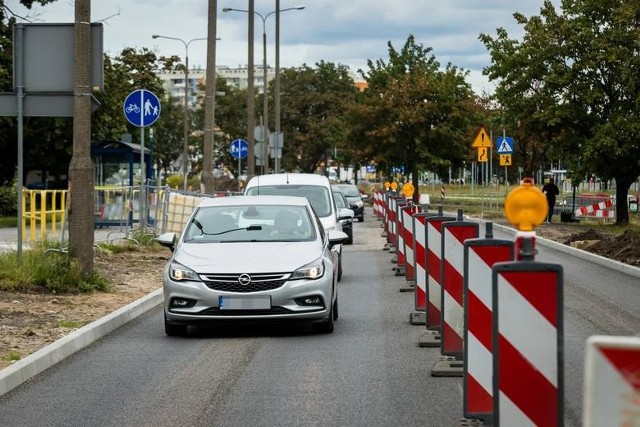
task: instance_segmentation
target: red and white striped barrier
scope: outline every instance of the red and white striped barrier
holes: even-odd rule
[[[445,356],[451,356],[462,360],[463,354],[464,319],[463,302],[464,276],[464,242],[468,239],[478,238],[479,234],[479,227],[477,223],[467,221],[463,221],[462,210],[458,210],[458,220],[444,223],[442,227],[442,256],[441,271],[442,285],[441,289],[442,309],[441,354]],[[459,373],[462,375],[462,368]]]
[[[563,426],[563,368],[562,265],[533,262],[534,247],[531,239],[525,239],[520,261],[494,264],[492,281],[494,309],[493,313],[494,339],[493,344],[494,366],[494,426],[514,426],[534,425],[545,426]]]
[[[413,216],[423,211],[421,205],[411,204],[402,209],[403,236],[405,260],[405,275],[406,281],[415,281],[415,260],[414,249],[415,245],[414,228]]]
[[[514,243],[509,240],[493,239],[493,223],[486,223],[486,231],[485,238],[471,239],[464,241],[464,298],[465,304],[464,353],[463,394],[463,417],[486,420],[491,420],[493,415],[493,361],[492,346],[493,336],[492,313],[492,267],[498,262],[514,261]]]
[[[429,329],[440,329],[441,325],[441,294],[442,290],[441,285],[442,239],[441,232],[443,223],[449,221],[455,221],[455,217],[436,216],[426,218],[427,254],[427,275],[428,279],[427,288],[427,310],[426,327]]]
[[[589,217],[602,218],[615,218],[615,210],[610,209],[613,205],[612,199],[606,199],[606,200],[586,206],[582,206],[575,209],[574,214],[577,217],[585,216]]]
[[[592,336],[587,341],[585,363],[585,382],[583,427],[611,426],[637,426],[640,419],[640,337],[600,336]]]
[[[397,262],[396,275],[405,275],[405,246],[404,235],[403,210],[406,208],[410,208],[412,204],[403,198],[401,198],[396,201],[396,208],[395,212],[396,226],[395,230],[396,238],[396,251],[397,255],[396,264]]]
[[[372,193],[373,195],[373,212],[375,216],[375,217],[379,219],[383,217],[383,194],[380,190],[376,190]]]
[[[426,218],[438,215],[435,213],[421,212],[413,215],[414,245],[414,265],[413,263],[415,284],[414,295],[414,308],[415,312],[410,314],[409,323],[423,325],[426,321],[426,308],[427,288],[426,235]]]

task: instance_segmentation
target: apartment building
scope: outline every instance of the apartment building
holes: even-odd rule
[[[185,85],[185,72],[160,72],[158,75],[163,82],[163,87],[170,98],[182,103],[185,95],[185,87],[188,87],[189,99],[188,103],[191,108],[202,103],[205,95],[204,88],[204,84],[206,81],[206,70],[202,68],[189,69],[188,78],[188,84]],[[225,78],[229,86],[241,89],[247,88],[249,79],[248,67],[242,67],[234,68],[223,65],[216,67],[216,72],[219,77]],[[264,92],[264,74],[262,65],[256,65],[254,68],[254,86],[259,94]],[[267,81],[272,81],[275,77],[275,69],[267,66]]]

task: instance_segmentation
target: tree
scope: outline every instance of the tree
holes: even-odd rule
[[[348,126],[348,109],[355,102],[357,91],[347,66],[321,61],[312,68],[306,65],[300,67],[284,69],[281,78],[281,97],[282,101],[281,114],[282,130],[284,134],[284,142],[282,164],[283,170],[292,170],[299,169],[304,172],[314,172],[322,162],[327,159],[327,154],[335,147],[343,146],[347,142]]]
[[[368,61],[369,70],[361,73],[369,84],[362,99],[363,107],[357,107],[353,141],[359,141],[359,148],[375,155],[374,160],[388,168],[402,166],[407,174],[411,174],[414,188],[418,189],[418,168],[427,168],[442,173],[452,166],[460,166],[467,156],[469,136],[474,120],[474,99],[470,86],[465,80],[466,72],[450,64],[443,69],[431,53],[432,49],[417,43],[411,34],[402,48],[397,50],[388,42],[389,60]],[[413,195],[418,200],[417,192]]]
[[[523,26],[525,33],[522,41],[510,39],[505,29],[499,29],[495,38],[484,34],[479,37],[491,52],[492,65],[484,71],[491,79],[498,81],[497,97],[504,108],[510,110],[513,116],[523,119],[522,125],[541,136],[539,143],[552,155],[564,154],[572,168],[574,177],[593,171],[605,179],[616,179],[616,224],[627,224],[629,220],[627,201],[628,190],[640,174],[640,125],[638,121],[640,90],[640,47],[637,43],[640,29],[636,2],[613,0],[563,0],[559,13],[550,1],[545,1],[538,15],[527,18],[520,14],[514,14],[516,21]]]

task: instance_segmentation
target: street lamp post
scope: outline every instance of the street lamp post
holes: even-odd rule
[[[263,15],[259,12],[253,11],[262,21],[263,27],[263,156],[264,174],[269,173],[269,164],[268,160],[269,148],[268,113],[268,94],[267,71],[266,33],[266,21],[269,16],[277,13],[276,20],[277,27],[276,36],[276,99],[276,142],[277,140],[280,126],[279,119],[279,75],[278,77],[279,69],[279,13],[291,10],[302,10],[306,6],[299,6],[287,8],[279,10],[279,1],[276,5],[276,10]],[[250,10],[231,8],[227,7],[222,9],[223,12],[235,11],[239,12],[250,13]],[[277,158],[276,160],[276,173],[277,171]]]
[[[203,40],[207,40],[207,38],[196,38],[186,41],[180,38],[154,34],[152,37],[154,39],[161,38],[179,41],[185,46],[185,65],[184,69],[185,79],[184,108],[184,118],[183,155],[183,165],[184,171],[183,190],[187,191],[188,166],[189,156],[189,147],[188,143],[189,137],[189,107],[188,103],[189,97],[189,74],[188,51],[189,45],[194,41]]]

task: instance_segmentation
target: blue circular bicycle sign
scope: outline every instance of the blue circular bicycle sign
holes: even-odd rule
[[[144,127],[152,125],[159,118],[161,107],[159,98],[151,91],[144,89],[139,89],[130,93],[126,98],[123,105],[123,111],[126,118],[132,125],[139,127]]]
[[[248,142],[243,139],[236,139],[231,142],[230,148],[230,152],[234,158],[241,159],[245,158],[248,154]]]

